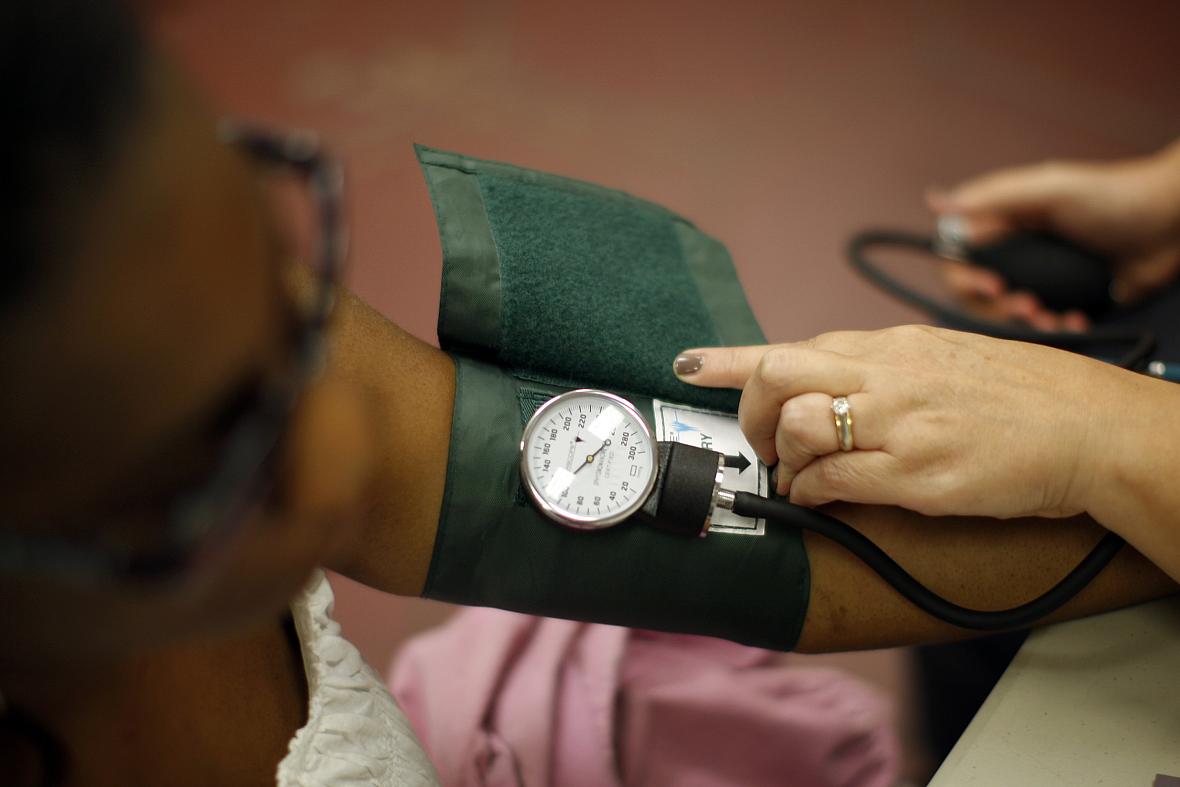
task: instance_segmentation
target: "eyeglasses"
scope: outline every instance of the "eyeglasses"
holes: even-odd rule
[[[307,192],[317,228],[306,239],[314,278],[314,290],[297,319],[291,347],[291,361],[282,379],[261,385],[248,412],[241,414],[230,428],[213,470],[196,490],[174,497],[166,507],[166,521],[153,527],[149,546],[140,540],[120,538],[115,523],[87,537],[0,532],[0,573],[51,574],[81,580],[153,581],[179,577],[212,560],[240,532],[254,510],[268,498],[274,484],[274,462],[301,395],[323,366],[327,353],[326,327],[333,307],[346,247],[341,215],[343,172],[338,162],[322,152],[315,136],[303,132],[277,133],[232,121],[224,121],[218,129],[222,140],[243,150],[253,161],[272,171],[284,171],[295,176]]]

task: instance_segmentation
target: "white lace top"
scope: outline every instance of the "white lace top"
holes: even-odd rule
[[[308,721],[291,740],[287,756],[277,766],[278,787],[334,787],[404,785],[413,787],[438,785],[438,777],[403,714],[376,673],[364,661],[355,646],[341,636],[339,624],[331,618],[334,596],[325,575],[318,570],[306,590],[290,605],[301,647],[309,697]]]

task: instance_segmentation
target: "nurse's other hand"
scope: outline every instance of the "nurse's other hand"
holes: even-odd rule
[[[995,171],[967,181],[948,192],[932,190],[926,195],[927,206],[938,215],[952,214],[961,216],[968,243],[989,243],[1017,229],[1049,230],[1079,244],[1110,256],[1114,262],[1114,292],[1119,301],[1130,302],[1172,281],[1180,270],[1180,142],[1151,156],[1112,162],[1049,162]],[[965,306],[990,319],[1017,319],[1044,330],[1084,330],[1089,322],[1081,312],[1054,313],[1044,307],[1032,293],[1008,291],[1004,281],[992,271],[955,261],[943,264],[943,279]]]
[[[678,370],[691,369],[698,356],[699,370],[678,376],[685,382],[708,387],[743,388],[738,418],[744,433],[763,463],[777,467],[777,490],[799,504],[813,506],[837,500],[901,506],[927,515],[1068,516],[1086,510],[1092,479],[1099,475],[1100,450],[1125,402],[1126,377],[1136,376],[1093,360],[1051,348],[924,326],[906,326],[870,332],[834,332],[803,342],[776,345],[686,350],[676,361]],[[840,452],[831,403],[835,396],[847,396],[851,406],[855,450]]]

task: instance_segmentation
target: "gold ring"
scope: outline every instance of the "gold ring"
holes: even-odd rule
[[[853,426],[851,407],[846,395],[834,398],[831,404],[840,450],[846,452],[854,449]]]

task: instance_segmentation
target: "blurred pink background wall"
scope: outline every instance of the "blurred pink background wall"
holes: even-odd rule
[[[755,311],[771,340],[792,340],[833,329],[879,327],[916,319],[854,277],[842,260],[842,243],[853,230],[870,224],[926,229],[921,191],[994,167],[1052,157],[1105,157],[1147,152],[1180,134],[1180,2],[726,2],[544,2],[540,0],[393,2],[386,0],[207,0],[158,4],[160,33],[220,109],[277,123],[316,128],[349,163],[353,235],[351,285],[377,308],[420,338],[434,342],[441,256],[431,209],[412,151],[412,141],[601,182],[668,205],[728,244]],[[446,615],[442,605],[387,596],[338,580],[338,612],[347,633],[379,669],[406,636]],[[826,658],[899,693],[904,669],[897,652]]]

